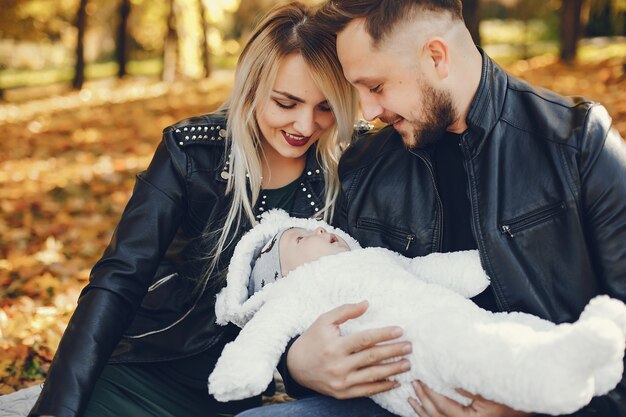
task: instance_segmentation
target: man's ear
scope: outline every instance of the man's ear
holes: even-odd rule
[[[423,51],[427,57],[432,70],[436,73],[440,80],[447,78],[449,74],[450,66],[449,48],[445,41],[441,38],[437,37],[433,37],[427,41],[424,45]]]

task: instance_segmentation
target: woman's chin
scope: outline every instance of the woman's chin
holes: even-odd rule
[[[288,159],[299,159],[305,157],[305,155],[310,146],[296,147],[291,146],[287,144],[281,147],[278,152],[283,158]]]

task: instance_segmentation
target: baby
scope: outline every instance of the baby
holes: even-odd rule
[[[355,245],[357,250],[362,249],[354,240],[346,236],[342,237],[343,231],[337,230],[333,233],[327,231],[324,226],[318,226],[312,229],[308,229],[304,227],[291,227],[282,229],[267,241],[253,261],[253,265],[248,284],[248,297],[263,289],[266,285],[286,276],[292,271],[301,266],[329,255],[334,255],[352,250]],[[408,265],[412,264],[418,275],[422,281],[446,286],[466,297],[470,298],[482,292],[489,284],[489,280],[481,267],[477,251],[465,251],[447,254],[432,254],[427,257],[421,257],[411,260],[398,254],[394,256]],[[352,247],[345,240],[352,240]],[[379,247],[377,251],[387,251]],[[442,276],[444,269],[447,273]],[[449,263],[444,268],[444,263]],[[419,263],[419,267],[414,266]]]
[[[236,247],[227,277],[227,285],[217,297],[216,312],[219,325],[231,322],[243,327],[237,339],[226,346],[209,380],[209,392],[222,402],[260,394],[272,379],[274,369],[289,340],[305,331],[319,315],[342,304],[368,300],[369,307],[365,314],[341,325],[341,334],[352,334],[361,330],[397,324],[404,328],[404,338],[412,343],[412,353],[406,357],[411,363],[410,371],[390,378],[400,383],[400,387],[371,397],[381,406],[400,416],[415,416],[406,399],[413,394],[411,381],[418,379],[434,390],[465,404],[468,400],[453,389],[460,388],[521,411],[560,415],[574,412],[587,404],[593,396],[606,394],[621,380],[626,336],[626,305],[605,295],[593,298],[576,323],[557,325],[525,313],[493,313],[479,308],[468,299],[483,291],[489,283],[476,251],[436,254],[410,259],[383,248],[360,248],[357,242],[344,232],[314,219],[294,219],[279,211],[266,213],[262,222],[243,237]]]

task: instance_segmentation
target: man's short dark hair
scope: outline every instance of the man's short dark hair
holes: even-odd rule
[[[365,18],[365,29],[376,45],[387,35],[391,32],[396,24],[420,9],[437,12],[449,12],[453,19],[463,20],[461,0],[329,0],[317,13],[318,20],[327,30],[335,34],[340,32],[353,20],[359,18]]]

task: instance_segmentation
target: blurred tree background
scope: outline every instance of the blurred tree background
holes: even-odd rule
[[[0,91],[8,92],[20,87],[47,86],[70,81],[74,88],[80,89],[85,79],[94,80],[115,76],[159,77],[170,82],[181,77],[191,79],[208,76],[213,68],[232,68],[240,48],[255,20],[276,1],[265,0],[0,0]],[[495,58],[504,62],[548,53],[558,55],[564,62],[573,63],[578,52],[583,59],[601,49],[607,54],[624,55],[626,0],[464,0],[466,21],[477,43],[481,45]],[[7,99],[21,96],[10,93]],[[63,90],[50,89],[53,94]],[[321,1],[307,0],[315,4]]]
[[[183,118],[213,110],[228,96],[235,61],[256,20],[277,1],[263,0],[0,0],[0,125],[4,135],[0,147],[0,395],[42,380],[90,269],[104,249],[132,189],[135,173],[147,166],[163,127]],[[626,0],[464,0],[464,16],[475,41],[510,72],[563,94],[581,94],[605,104],[622,136],[626,136]],[[307,0],[313,5],[323,0]]]

